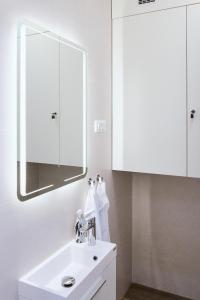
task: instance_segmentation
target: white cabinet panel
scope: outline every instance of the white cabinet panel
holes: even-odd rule
[[[62,42],[60,45],[60,164],[62,165],[75,166],[79,167],[83,166],[83,108],[83,87],[84,81],[83,74],[83,53],[71,47],[67,46]]]
[[[51,117],[51,114],[55,112],[59,113],[59,42],[42,34],[33,34],[28,36],[27,35],[26,44],[26,84],[27,88],[26,93],[27,104],[26,102],[27,114],[27,161],[31,162],[55,164],[59,164],[59,115],[54,121]]]
[[[186,7],[178,8],[154,12],[125,18],[117,19],[113,21],[113,170],[121,170],[150,173],[186,176]]]
[[[103,275],[104,280],[102,284],[99,288],[91,298],[90,300],[116,300],[116,260],[113,260],[109,266],[105,269],[102,275]]]
[[[146,12],[159,10],[178,7],[179,6],[189,5],[192,3],[196,3],[200,2],[200,0],[152,0],[148,3],[140,4],[139,3],[140,0],[112,0],[112,16],[113,18],[117,18],[137,14],[146,13]]]
[[[196,5],[192,5],[188,7],[188,176],[193,177],[200,177],[200,5],[198,4]],[[190,115],[191,110],[195,110],[194,118],[191,118]]]

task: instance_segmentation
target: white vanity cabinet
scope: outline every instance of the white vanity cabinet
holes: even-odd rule
[[[116,300],[116,260],[113,260],[110,264],[104,271],[102,275],[104,280],[103,281],[99,288],[97,289],[92,297],[88,297],[91,298],[87,300],[105,300],[107,299],[112,300]]]
[[[127,5],[120,4],[118,0],[113,0],[113,136],[113,169],[118,170],[147,173],[196,177],[200,177],[200,162],[199,158],[200,148],[200,87],[199,83],[200,73],[200,61],[198,53],[200,52],[200,4],[188,5],[188,1],[184,1],[180,7],[180,1],[173,1],[173,5],[177,4],[178,7],[170,7],[170,1],[162,1],[157,1],[145,4],[139,5],[139,1],[125,1]],[[191,117],[191,110],[195,110],[194,118]]]

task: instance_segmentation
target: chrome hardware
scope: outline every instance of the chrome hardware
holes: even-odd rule
[[[94,246],[96,243],[96,218],[94,217],[86,219],[85,216],[83,216],[81,222],[79,221],[77,222],[75,227],[76,233],[76,242],[79,243],[85,243],[88,239],[88,245],[90,246]]]
[[[88,245],[90,246],[94,246],[96,243],[96,219],[94,216],[92,219],[91,217],[88,221],[88,226],[87,230],[88,234]]]
[[[91,187],[92,184],[95,184],[95,180],[94,180],[91,178],[89,178],[88,183]]]
[[[58,112],[54,112],[52,114],[51,112],[51,117],[54,121],[56,119],[57,113]]]
[[[92,300],[96,298],[95,296],[98,294],[102,287],[106,284],[107,280],[104,280],[97,290],[96,291],[95,293],[90,300]]]
[[[91,187],[92,184],[104,182],[102,181],[104,180],[102,176],[98,174],[96,177],[96,180],[94,180],[91,178],[88,179],[88,183]]]
[[[190,118],[193,119],[196,112],[195,110],[191,110],[190,114]]]
[[[83,226],[79,228],[77,227],[80,225],[76,225],[75,231],[76,229],[76,243],[85,243],[87,240],[87,228],[84,226]]]
[[[96,179],[98,183],[101,183],[103,181],[103,177],[98,174]]]
[[[78,210],[77,213],[77,219],[75,227],[76,238],[76,242],[79,243],[83,243],[87,241],[87,221],[82,211],[83,210]]]
[[[63,278],[61,284],[63,287],[68,288],[72,287],[75,283],[75,278],[74,278],[70,276],[67,276]]]

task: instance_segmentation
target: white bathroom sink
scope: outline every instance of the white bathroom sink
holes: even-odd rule
[[[116,256],[116,245],[108,242],[97,241],[96,246],[88,246],[87,243],[82,244],[78,244],[74,241],[72,241],[58,251],[19,280],[19,299],[28,300],[62,300],[60,299],[74,300],[85,299],[83,300],[91,299],[91,296],[95,291],[102,283],[104,279],[100,277],[103,271]],[[72,276],[75,280],[75,284],[71,287],[66,288],[62,286],[62,279],[67,276]]]

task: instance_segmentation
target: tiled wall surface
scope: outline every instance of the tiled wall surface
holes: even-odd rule
[[[111,173],[111,1],[105,0],[79,0],[75,1],[69,0],[46,0],[42,1],[36,0],[2,0],[0,4],[0,93],[1,108],[0,129],[0,222],[0,300],[17,300],[17,279],[56,250],[73,237],[74,233],[75,211],[84,204],[84,199],[87,189],[86,179],[57,190],[24,203],[18,201],[16,195],[17,183],[16,176],[17,146],[16,111],[17,103],[16,95],[17,27],[17,23],[22,17],[31,21],[42,25],[85,48],[88,54],[88,163],[89,171],[88,176],[94,176],[99,172],[106,178],[108,186],[108,192],[111,202],[110,214],[111,232],[112,240],[118,242],[118,299],[123,296],[131,280],[131,178],[129,174]],[[94,135],[93,130],[93,123],[94,119],[107,119],[107,134]]]
[[[200,227],[200,180],[196,179],[166,176],[138,174],[134,174],[133,177],[133,281],[144,285],[176,294],[196,300],[200,299],[200,287],[199,283],[200,273],[200,241],[199,237]]]

